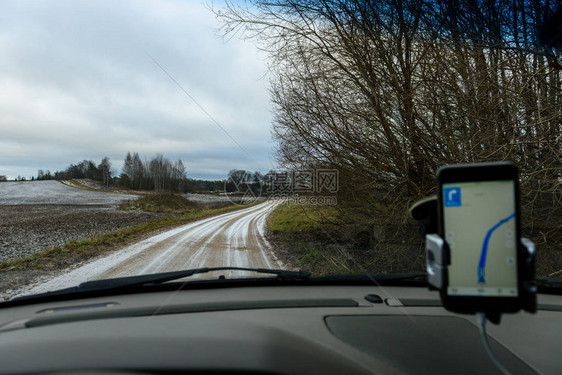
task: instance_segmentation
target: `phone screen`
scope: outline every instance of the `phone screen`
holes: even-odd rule
[[[516,201],[514,180],[501,180],[499,181],[479,181],[442,184],[443,227],[445,239],[450,249],[449,281],[447,291],[449,296],[508,297],[518,297],[517,264]]]

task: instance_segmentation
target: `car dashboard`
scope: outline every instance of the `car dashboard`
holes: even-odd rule
[[[259,285],[212,288],[186,288],[154,292],[111,295],[80,299],[23,304],[0,308],[0,374],[159,374],[182,373],[323,374],[429,374],[444,373],[467,374],[495,374],[499,373],[485,351],[475,317],[471,315],[455,315],[442,308],[437,293],[420,287],[353,285]],[[562,342],[559,332],[562,325],[562,300],[560,296],[539,294],[537,314],[522,313],[503,315],[501,325],[488,325],[490,344],[497,357],[512,374],[559,373],[562,362],[557,354]]]

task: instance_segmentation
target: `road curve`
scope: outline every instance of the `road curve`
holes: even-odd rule
[[[282,264],[274,255],[269,244],[265,238],[265,219],[275,205],[270,202],[266,202],[259,205],[190,223],[154,236],[94,261],[28,290],[24,294],[40,293],[76,285],[89,280],[101,279],[205,267],[227,266],[261,268],[283,268]],[[221,275],[228,277],[241,277],[254,276],[255,273],[232,271],[226,271],[197,275],[190,278],[216,278]]]

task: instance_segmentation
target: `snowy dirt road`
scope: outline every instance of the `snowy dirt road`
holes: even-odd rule
[[[226,266],[266,268],[283,268],[282,264],[275,256],[264,235],[266,217],[275,205],[270,202],[264,203],[237,211],[190,223],[147,239],[116,252],[108,256],[94,261],[28,290],[22,294],[39,293],[71,286],[90,280],[172,271],[192,268]],[[202,278],[217,278],[220,274],[229,277],[244,277],[257,275],[249,272],[223,271],[193,276],[189,279]]]

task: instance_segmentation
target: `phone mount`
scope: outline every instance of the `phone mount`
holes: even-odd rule
[[[447,274],[448,276],[447,268],[450,263],[449,254],[449,250],[446,242],[438,234],[425,234],[426,264],[429,289],[432,290],[445,291],[448,285]],[[521,238],[521,246],[525,253],[525,268],[523,278],[523,284],[522,309],[528,312],[532,313],[536,312],[536,296],[537,288],[534,281],[534,274],[535,244],[527,238]]]
[[[448,285],[448,267],[450,263],[449,250],[446,241],[437,234],[437,196],[431,196],[414,203],[410,209],[410,215],[421,224],[419,233],[425,240],[427,277],[429,289],[445,292]],[[520,247],[525,253],[525,265],[523,277],[523,284],[521,300],[521,308],[526,311],[532,313],[536,312],[536,296],[537,288],[535,284],[535,244],[527,238],[521,238]],[[496,324],[498,324],[500,319],[500,313],[494,312],[486,312],[486,318]]]

